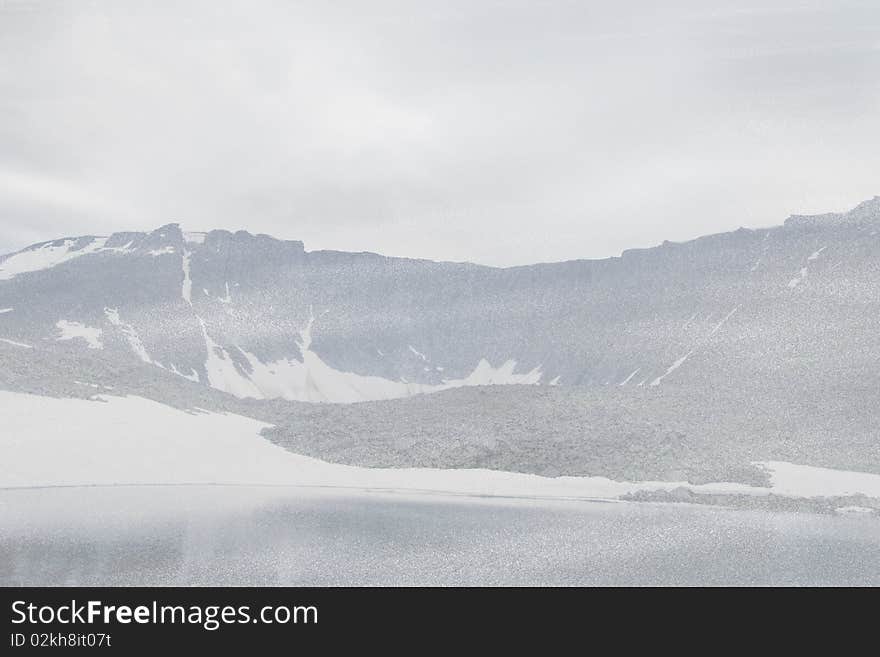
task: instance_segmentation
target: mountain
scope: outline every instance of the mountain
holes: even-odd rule
[[[62,396],[89,396],[98,388],[141,394],[173,405],[230,410],[274,424],[264,435],[296,452],[356,465],[460,467],[480,466],[546,474],[601,474],[624,477],[761,479],[749,462],[761,458],[880,471],[880,414],[874,409],[880,384],[880,196],[845,213],[791,217],[780,227],[732,232],[625,252],[619,257],[505,268],[328,251],[306,251],[302,243],[240,232],[186,233],[173,223],[150,232],[64,238],[36,245],[0,258],[0,388]],[[301,404],[296,402],[370,402],[351,406]]]
[[[878,353],[880,245],[880,196],[844,214],[789,218],[782,227],[719,234],[684,243],[624,252],[621,257],[499,269],[474,265],[383,257],[372,253],[306,252],[301,243],[241,232],[184,233],[174,223],[151,232],[78,237],[37,244],[0,259],[0,338],[33,346],[61,340],[87,357],[90,349],[155,366],[240,397],[342,402],[392,398],[464,385],[502,383],[606,385],[714,385],[722,381],[776,380],[799,384],[847,385],[876,380],[877,363],[865,355]]]

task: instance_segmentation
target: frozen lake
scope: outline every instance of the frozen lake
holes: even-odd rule
[[[183,486],[121,487],[0,490],[0,585],[697,585],[880,585],[880,518],[850,517],[734,510],[686,505],[482,498],[302,488]]]

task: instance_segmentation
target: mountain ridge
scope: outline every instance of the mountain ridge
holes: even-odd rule
[[[559,265],[577,262],[595,263],[624,258],[628,255],[674,245],[686,245],[696,241],[715,238],[744,231],[754,233],[783,227],[790,228],[806,227],[815,228],[828,228],[843,222],[860,223],[880,222],[880,195],[876,195],[847,211],[822,213],[813,215],[803,214],[792,214],[781,224],[757,228],[740,227],[736,229],[703,235],[681,241],[665,240],[657,245],[624,249],[619,255],[600,258],[578,258],[556,261],[545,261],[500,267],[467,261],[393,256],[371,251],[347,251],[335,249],[321,249],[306,251],[304,241],[276,237],[265,233],[252,233],[245,229],[232,230],[224,229],[212,229],[208,231],[185,231],[181,222],[170,222],[151,230],[143,231],[119,231],[104,235],[71,235],[34,243],[15,251],[0,254],[0,263],[12,256],[42,247],[71,241],[80,242],[87,240],[106,240],[106,248],[116,248],[128,238],[147,238],[162,232],[178,232],[182,237],[182,241],[188,241],[186,236],[200,236],[200,239],[225,240],[245,239],[266,240],[287,244],[307,254],[338,254],[372,256],[396,260],[465,265],[504,270],[546,265]]]
[[[880,215],[880,196],[832,218],[755,230],[743,229],[645,249],[628,250],[618,257],[501,268],[336,251],[306,251],[302,242],[237,231],[184,232],[178,224],[168,224],[148,233],[116,233],[43,242],[0,259],[0,308],[12,310],[0,316],[0,334],[5,350],[55,341],[87,358],[98,349],[120,359],[153,366],[240,397],[340,402],[395,398],[461,386],[499,384],[662,386],[682,384],[714,387],[731,375],[745,385],[756,376],[770,376],[780,386],[789,385],[807,358],[832,380],[845,381],[865,368],[861,353],[874,353],[880,241],[871,229]],[[846,348],[833,355],[816,345],[830,330],[846,337]],[[840,372],[841,363],[850,363],[851,373]]]

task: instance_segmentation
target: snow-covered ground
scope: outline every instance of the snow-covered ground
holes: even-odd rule
[[[90,242],[81,248],[75,248],[78,239],[69,239],[56,243],[39,244],[11,255],[4,260],[0,262],[0,280],[9,280],[20,274],[47,269],[81,256],[100,251],[106,243],[106,238],[92,238]]]
[[[56,327],[59,331],[59,335],[56,339],[60,341],[66,341],[78,339],[84,341],[90,349],[103,349],[102,336],[102,329],[94,327],[87,326],[81,323],[62,319],[56,323]]]
[[[769,472],[773,492],[778,495],[796,497],[832,497],[862,494],[871,497],[880,498],[880,475],[868,473],[844,471],[818,467],[807,466],[778,461],[757,462],[757,464]]]
[[[620,482],[601,477],[548,477],[477,469],[441,470],[420,468],[400,469],[374,469],[334,464],[288,452],[263,438],[259,432],[269,425],[243,416],[176,409],[144,398],[97,395],[93,400],[51,398],[0,390],[3,430],[0,436],[0,488],[54,486],[156,484],[221,484],[325,487],[404,491],[426,491],[456,495],[596,499],[611,499],[637,492],[685,488],[697,493],[764,495],[772,493],[792,497],[819,497],[861,494],[880,499],[880,475],[826,469],[772,461],[758,464],[770,472],[771,488],[724,482],[696,485],[685,482]]]
[[[296,401],[344,403],[402,398],[418,394],[435,392],[460,387],[486,385],[538,385],[542,377],[540,366],[524,373],[516,373],[517,360],[509,359],[496,368],[482,358],[471,373],[463,378],[446,380],[438,384],[416,383],[337,370],[328,364],[312,349],[311,330],[314,316],[300,332],[296,343],[302,355],[302,361],[292,357],[265,363],[246,350],[238,348],[248,360],[252,372],[247,375],[235,364],[229,352],[212,339],[202,318],[197,317],[201,327],[207,355],[205,366],[209,384],[214,388],[242,398],[269,399],[280,398]],[[184,288],[182,294],[184,300],[191,304],[188,263],[184,259]],[[411,351],[423,359],[424,355],[411,347]]]

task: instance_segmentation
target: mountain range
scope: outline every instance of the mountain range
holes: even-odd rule
[[[761,457],[880,472],[880,414],[875,410],[880,378],[880,199],[876,196],[846,213],[789,217],[782,226],[746,229],[621,253],[619,257],[503,268],[332,251],[306,251],[302,243],[239,231],[185,232],[175,223],[147,232],[61,238],[0,257],[0,388],[58,396],[89,396],[97,389],[148,396],[176,406],[230,409],[274,424],[264,435],[291,450],[344,463],[386,466],[487,467],[555,475],[566,474],[757,481],[763,476],[748,464]]]

